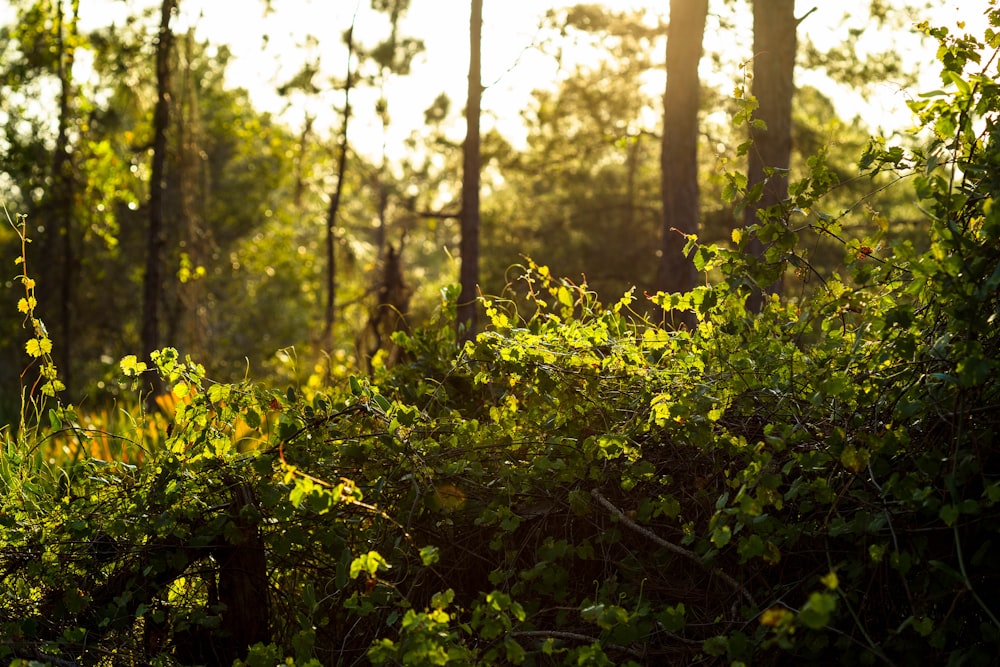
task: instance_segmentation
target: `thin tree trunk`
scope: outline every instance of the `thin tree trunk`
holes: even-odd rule
[[[71,388],[74,330],[73,307],[78,264],[75,253],[74,239],[73,208],[75,185],[68,133],[71,111],[72,87],[72,66],[74,58],[74,39],[78,16],[78,5],[73,3],[73,15],[68,26],[64,14],[63,4],[60,0],[55,6],[57,27],[56,34],[58,53],[57,75],[60,83],[58,128],[53,162],[54,194],[55,198],[53,231],[58,239],[60,260],[59,291],[60,298],[58,335],[58,363],[61,379],[67,388]]]
[[[662,232],[661,254],[657,279],[657,290],[665,292],[687,292],[695,286],[696,274],[694,266],[683,254],[683,248],[687,241],[684,235],[697,233],[700,215],[697,152],[699,129],[698,121],[700,89],[698,69],[703,49],[702,43],[708,8],[708,0],[671,0],[666,53],[667,82],[664,97],[664,116],[661,158]],[[694,313],[686,313],[674,324],[695,325]]]
[[[788,170],[792,145],[791,118],[798,20],[794,14],[794,0],[753,0],[754,55],[752,92],[759,105],[754,117],[763,121],[767,129],[750,128],[751,145],[747,172],[749,188],[766,180],[760,200],[756,204],[745,209],[744,226],[759,223],[758,212],[785,201],[788,193]],[[763,303],[763,294],[755,289],[748,300],[747,307],[752,312],[758,311]],[[766,248],[755,237],[750,244],[749,251],[761,258]],[[769,291],[781,294],[782,282],[780,277],[773,285],[764,287]],[[764,171],[770,168],[776,169],[769,178]]]
[[[464,147],[460,255],[460,284],[461,288],[457,312],[457,324],[460,337],[467,340],[473,337],[477,329],[477,293],[479,277],[480,189],[480,119],[482,88],[481,81],[481,56],[482,0],[472,0],[470,22],[470,57],[466,113],[467,131]]]
[[[160,346],[160,316],[162,288],[163,253],[166,242],[164,223],[164,201],[167,137],[170,115],[170,77],[171,71],[170,54],[173,38],[170,22],[179,0],[163,0],[161,7],[161,19],[156,54],[157,97],[153,121],[153,150],[150,181],[148,242],[143,290],[142,345],[145,354],[149,355]],[[155,374],[150,387],[152,399],[162,391],[162,383]]]
[[[208,314],[204,306],[206,295],[205,281],[199,278],[197,271],[209,262],[215,244],[204,222],[204,203],[210,200],[209,182],[202,158],[202,134],[199,87],[194,66],[195,35],[193,29],[188,29],[183,42],[183,58],[175,75],[181,77],[174,106],[174,122],[177,151],[175,181],[180,211],[179,221],[183,226],[181,246],[190,271],[179,273],[176,316],[170,317],[168,340],[181,340],[186,350],[199,359],[211,354],[208,348],[209,330]],[[172,329],[177,335],[169,335]]]
[[[305,187],[305,167],[307,156],[307,147],[311,138],[312,130],[315,119],[312,115],[307,113],[305,116],[303,128],[300,134],[295,170],[296,178],[293,199],[293,204],[296,211],[300,211]]]
[[[350,98],[353,82],[352,64],[354,53],[354,43],[353,39],[354,21],[346,34],[347,58],[347,68],[344,93],[344,104],[341,133],[340,135],[336,187],[331,197],[327,216],[326,243],[326,259],[327,267],[326,286],[327,296],[321,345],[324,352],[331,353],[333,345],[333,329],[335,321],[336,265],[336,225],[346,172],[346,165],[348,146],[348,130],[351,113]]]

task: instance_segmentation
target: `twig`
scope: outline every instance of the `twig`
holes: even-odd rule
[[[593,488],[590,494],[622,523],[633,530],[672,552],[686,558],[695,563],[700,567],[708,570],[730,585],[734,590],[743,595],[752,606],[757,607],[756,603],[749,591],[730,575],[718,568],[710,568],[698,555],[691,551],[665,540],[648,529],[635,523],[617,507],[603,496],[597,488]]]

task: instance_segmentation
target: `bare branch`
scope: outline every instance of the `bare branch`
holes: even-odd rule
[[[670,551],[683,557],[695,563],[700,567],[709,571],[719,577],[744,597],[752,606],[757,607],[756,602],[748,590],[729,574],[717,568],[710,568],[698,555],[691,551],[672,543],[657,535],[650,530],[637,524],[612,503],[603,496],[598,489],[591,489],[591,495],[624,525]]]

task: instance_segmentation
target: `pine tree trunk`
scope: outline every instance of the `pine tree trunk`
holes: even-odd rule
[[[347,167],[348,130],[351,113],[350,96],[352,90],[354,75],[352,71],[352,62],[354,55],[354,44],[353,37],[354,25],[352,24],[346,35],[348,53],[344,95],[344,105],[338,158],[336,187],[330,198],[326,224],[326,262],[327,266],[326,285],[326,304],[324,316],[324,326],[321,343],[322,351],[328,354],[332,353],[333,343],[333,330],[335,322],[336,290],[336,226]]]
[[[756,204],[745,209],[744,226],[759,223],[758,211],[780,203],[787,198],[788,188],[787,170],[789,166],[792,142],[791,126],[792,99],[794,92],[794,69],[796,50],[796,33],[799,21],[794,14],[794,0],[755,0],[753,4],[754,52],[752,92],[759,105],[754,117],[765,122],[766,129],[751,128],[752,145],[749,152],[748,188],[767,179],[760,199]],[[755,313],[763,303],[763,293],[755,290],[748,301],[748,309]],[[750,252],[761,258],[766,248],[755,238],[750,245]],[[780,294],[782,287],[780,279],[771,286],[762,286],[769,291]],[[765,168],[777,169],[769,178],[765,173]]]
[[[686,292],[694,287],[696,279],[695,267],[682,253],[686,240],[685,235],[698,233],[700,215],[697,152],[699,133],[698,115],[699,111],[700,83],[698,72],[708,7],[708,0],[671,0],[666,55],[667,82],[664,97],[664,124],[661,155],[662,241],[656,289],[665,292]],[[673,324],[694,325],[693,314],[687,313]]]
[[[482,88],[481,83],[481,56],[482,0],[472,0],[470,22],[470,60],[468,80],[468,98],[466,110],[467,132],[464,148],[460,255],[461,262],[460,277],[461,289],[457,312],[457,324],[462,338],[469,339],[475,335],[477,327],[477,294],[479,275],[480,189],[480,115]]]
[[[55,7],[57,24],[56,34],[58,53],[58,76],[60,84],[58,129],[53,164],[54,223],[52,229],[60,245],[57,265],[60,301],[58,327],[58,366],[62,382],[67,388],[71,388],[73,375],[74,303],[79,264],[74,243],[74,205],[76,181],[70,147],[69,130],[71,122],[71,102],[73,93],[72,68],[75,53],[74,42],[78,17],[76,4],[73,8],[73,14],[67,25],[62,2],[57,2]]]
[[[156,51],[157,98],[154,110],[153,127],[153,150],[149,190],[149,224],[147,242],[146,269],[144,279],[142,325],[141,333],[143,350],[147,356],[160,346],[160,317],[162,290],[163,254],[166,241],[164,222],[164,202],[167,138],[170,116],[171,63],[170,59],[173,37],[170,21],[177,8],[178,0],[163,0],[161,7],[161,19]],[[154,373],[150,382],[151,399],[162,392],[162,383]]]

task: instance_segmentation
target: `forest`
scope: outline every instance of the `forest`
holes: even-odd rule
[[[0,360],[0,660],[14,666],[221,665],[996,665],[1000,648],[1000,456],[1000,209],[1000,124],[1000,5],[981,0],[944,19],[933,3],[871,0],[832,10],[787,0],[669,0],[657,12],[619,3],[546,4],[520,56],[552,64],[554,75],[514,107],[492,74],[502,9],[497,2],[461,2],[464,89],[445,91],[427,56],[439,34],[419,34],[433,5],[421,0],[359,0],[341,23],[315,20],[283,79],[234,86],[235,47],[199,32],[189,19],[199,0],[10,0],[0,14]],[[392,92],[416,80],[433,102],[419,110]],[[240,10],[268,19],[289,3],[244,0]],[[900,108],[880,117],[869,102],[879,96]],[[254,102],[264,86],[281,110]],[[811,26],[838,16],[822,40]],[[401,117],[422,119],[399,138]]]

